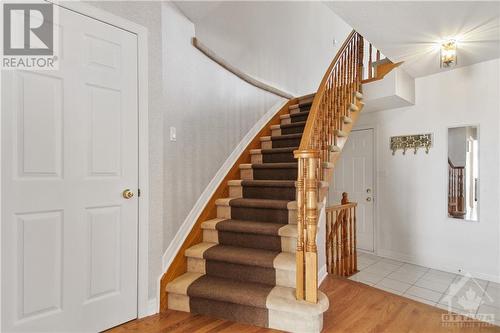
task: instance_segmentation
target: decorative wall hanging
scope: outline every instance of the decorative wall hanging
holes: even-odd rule
[[[395,155],[396,150],[400,149],[403,150],[403,156],[408,149],[413,149],[416,155],[418,148],[425,148],[425,152],[428,153],[430,148],[432,144],[432,134],[419,134],[417,135],[408,135],[391,137],[390,144],[390,149],[392,150],[392,154]]]

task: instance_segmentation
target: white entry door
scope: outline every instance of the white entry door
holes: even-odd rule
[[[351,132],[347,141],[335,166],[334,172],[333,185],[330,189],[329,198],[329,204],[339,203],[343,192],[347,192],[350,201],[358,203],[357,210],[357,248],[367,251],[374,251],[374,219],[373,174],[374,167],[373,157],[374,151],[373,132],[372,128],[367,130],[359,130]]]
[[[63,8],[59,10],[60,68],[56,71],[4,71],[2,77],[2,153],[1,203],[2,267],[2,332],[98,332],[137,317],[137,298],[138,160],[137,39],[134,34]],[[122,193],[127,188],[137,195],[129,199],[123,198]]]

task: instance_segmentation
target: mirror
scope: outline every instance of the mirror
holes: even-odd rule
[[[478,221],[478,198],[479,164],[479,157],[478,126],[463,126],[465,127],[448,128],[448,215],[450,218],[474,221]]]

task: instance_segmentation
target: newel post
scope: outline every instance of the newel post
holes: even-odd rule
[[[318,266],[316,238],[318,214],[318,172],[320,152],[317,150],[299,150],[294,152],[294,156],[298,159],[297,202],[297,222],[298,234],[296,256],[296,297],[316,304],[317,298],[318,278],[317,273]]]

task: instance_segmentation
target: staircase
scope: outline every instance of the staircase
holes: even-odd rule
[[[327,71],[316,93],[290,100],[250,144],[207,205],[171,266],[162,279],[162,308],[196,313],[259,326],[294,332],[320,332],[323,326],[323,314],[329,307],[328,297],[318,289],[318,267],[317,250],[324,251],[323,246],[315,246],[320,211],[327,192],[334,165],[363,106],[361,90],[363,67],[363,38],[354,30],[346,40]]]
[[[185,251],[188,271],[167,285],[169,309],[203,314],[264,327],[269,327],[289,331],[312,332],[320,331],[322,326],[322,314],[329,306],[327,297],[321,293],[317,305],[296,300],[295,293],[296,270],[295,249],[297,241],[296,210],[295,198],[296,194],[297,162],[292,153],[299,145],[314,95],[309,95],[296,99],[297,104],[289,106],[289,113],[280,116],[280,124],[270,126],[272,135],[260,137],[261,149],[250,149],[251,163],[239,165],[241,179],[228,181],[229,197],[216,199],[217,218],[202,222],[203,242],[189,248]]]

